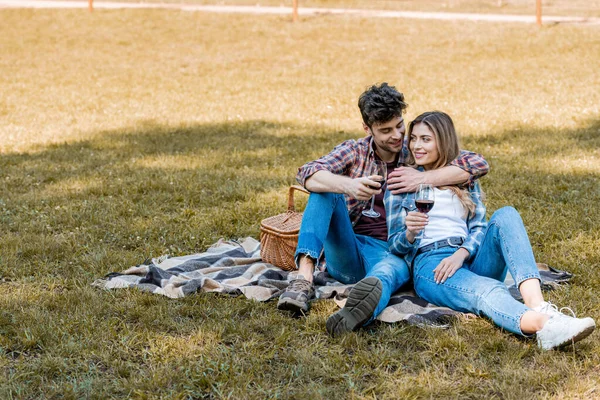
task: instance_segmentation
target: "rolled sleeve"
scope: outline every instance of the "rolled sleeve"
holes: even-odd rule
[[[307,179],[320,170],[325,170],[337,175],[345,175],[347,171],[355,162],[357,142],[354,140],[348,140],[335,147],[330,153],[316,160],[307,163],[298,169],[296,179],[303,187]]]
[[[470,174],[468,182],[469,185],[472,186],[476,180],[482,177],[488,173],[490,168],[487,162],[482,155],[469,151],[461,150],[461,151],[458,157],[450,163],[450,165],[458,167]]]

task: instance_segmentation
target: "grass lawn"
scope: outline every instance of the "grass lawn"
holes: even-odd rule
[[[356,99],[368,84],[385,81],[395,84],[408,97],[408,120],[426,110],[441,109],[453,116],[466,148],[485,154],[493,170],[483,181],[490,213],[503,205],[514,205],[522,214],[538,260],[575,273],[572,283],[548,294],[549,300],[600,320],[600,182],[600,27],[567,25],[548,26],[404,20],[381,20],[326,16],[306,18],[294,25],[285,17],[210,14],[153,10],[5,10],[0,10],[0,314],[0,398],[257,398],[593,398],[599,396],[600,333],[564,351],[540,352],[534,343],[500,331],[484,319],[457,322],[448,331],[385,323],[335,340],[325,334],[325,320],[337,307],[330,301],[317,302],[307,318],[292,319],[276,310],[275,304],[204,294],[176,300],[130,290],[102,291],[90,287],[92,280],[162,254],[181,255],[202,251],[220,238],[258,237],[260,220],[285,209],[286,193],[298,166],[321,155],[346,138],[362,136]]]

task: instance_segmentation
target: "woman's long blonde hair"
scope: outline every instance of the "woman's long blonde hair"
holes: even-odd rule
[[[409,125],[408,134],[409,142],[414,127],[419,124],[423,124],[427,126],[435,136],[439,157],[431,169],[437,169],[449,165],[450,162],[457,158],[460,153],[460,149],[458,137],[452,120],[448,114],[440,111],[430,111],[422,114],[415,118]],[[440,187],[439,189],[449,189],[453,191],[465,209],[468,215],[474,213],[476,207],[468,191],[453,185]],[[417,167],[411,150],[408,161],[409,166]]]

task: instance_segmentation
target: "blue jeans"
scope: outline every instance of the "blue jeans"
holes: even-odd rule
[[[332,193],[311,193],[304,212],[295,256],[297,261],[300,254],[306,254],[313,258],[318,259],[323,249],[326,260],[327,272],[335,279],[346,284],[354,284],[366,277],[377,277],[382,283],[383,288],[381,297],[372,319],[376,317],[388,304],[391,296],[395,291],[410,280],[410,273],[405,261],[401,258],[389,253],[387,242],[373,237],[355,234],[349,216],[344,195]]]
[[[476,255],[467,262],[443,283],[437,284],[434,280],[434,270],[443,259],[453,254],[458,249],[454,247],[447,247],[420,254],[415,258],[414,279],[415,290],[418,295],[428,302],[441,306],[445,306],[461,312],[468,312],[488,317],[497,325],[510,332],[525,336],[520,329],[520,322],[522,315],[531,309],[512,297],[503,281],[508,270],[518,285],[528,279],[540,277],[529,240],[521,218],[517,211],[511,207],[504,207],[494,213],[490,220],[483,240]]]

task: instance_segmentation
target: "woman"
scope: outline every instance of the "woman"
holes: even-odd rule
[[[415,193],[392,195],[389,191],[385,197],[390,251],[404,258],[412,270],[416,293],[428,302],[460,311],[486,316],[503,329],[525,337],[536,334],[538,345],[543,349],[557,348],[585,338],[596,328],[592,318],[576,318],[560,313],[556,306],[544,301],[540,286],[540,277],[526,231],[520,216],[513,207],[505,207],[495,212],[488,223],[485,218],[486,212],[478,182],[467,189],[451,186],[435,188],[435,203],[428,215],[415,211]],[[458,140],[451,117],[442,112],[434,111],[422,114],[410,123],[408,134],[412,165],[423,170],[430,170],[444,167],[460,153]],[[523,298],[524,304],[514,299],[503,282],[507,270],[511,273]],[[428,239],[416,237],[426,226]]]

